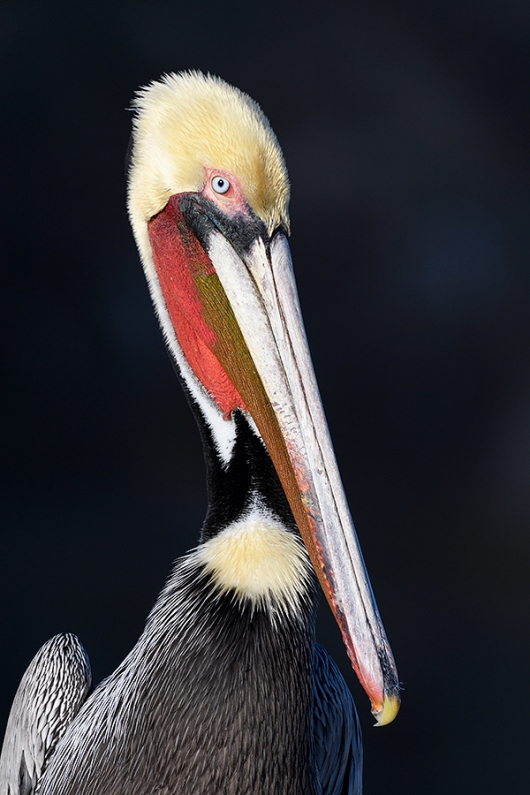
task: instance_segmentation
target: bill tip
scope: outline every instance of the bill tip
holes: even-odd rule
[[[400,700],[398,696],[394,695],[385,695],[382,706],[373,709],[372,712],[376,720],[375,726],[382,726],[391,723],[396,717],[400,707]]]

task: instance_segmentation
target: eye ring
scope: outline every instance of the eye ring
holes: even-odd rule
[[[219,194],[225,194],[229,189],[231,185],[229,181],[224,177],[219,175],[215,175],[211,180],[211,185],[214,191]]]

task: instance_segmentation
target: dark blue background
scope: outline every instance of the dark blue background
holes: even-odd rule
[[[124,162],[131,118],[126,109],[136,88],[168,71],[197,67],[218,74],[259,100],[283,146],[292,182],[292,247],[307,330],[343,477],[376,595],[404,685],[402,712],[393,726],[373,731],[367,699],[351,677],[364,728],[366,795],[528,793],[530,472],[529,161],[530,6],[522,1],[464,0],[269,3],[231,2],[4,2],[0,8],[1,238],[2,441],[0,598],[2,722],[24,669],[39,646],[56,631],[75,631],[88,649],[97,681],[112,671],[134,643],[175,556],[194,544],[205,512],[204,472],[199,437],[161,342],[126,216]],[[333,626],[324,615],[321,634],[346,672],[349,666]]]

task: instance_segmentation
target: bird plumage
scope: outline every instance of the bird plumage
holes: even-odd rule
[[[91,669],[85,650],[77,638],[71,634],[60,634],[47,641],[38,652],[30,664],[23,677],[14,700],[7,725],[0,763],[0,794],[5,795],[32,795],[36,792],[37,786],[57,745],[88,696],[91,684]]]

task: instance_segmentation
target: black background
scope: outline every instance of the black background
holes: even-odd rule
[[[309,339],[340,467],[376,595],[404,686],[402,711],[393,726],[374,730],[366,696],[350,677],[364,728],[366,794],[528,793],[530,470],[529,182],[528,177],[530,6],[522,0],[447,0],[343,3],[155,2],[3,2],[0,9],[1,241],[2,443],[0,601],[2,722],[25,667],[42,642],[58,631],[76,631],[90,653],[96,681],[110,673],[134,643],[175,556],[194,545],[206,507],[200,440],[157,329],[126,215],[124,163],[131,118],[126,109],[136,88],[168,71],[195,67],[218,74],[259,100],[283,146],[292,182],[292,249]],[[321,635],[346,673],[349,667],[334,627],[324,615]]]

